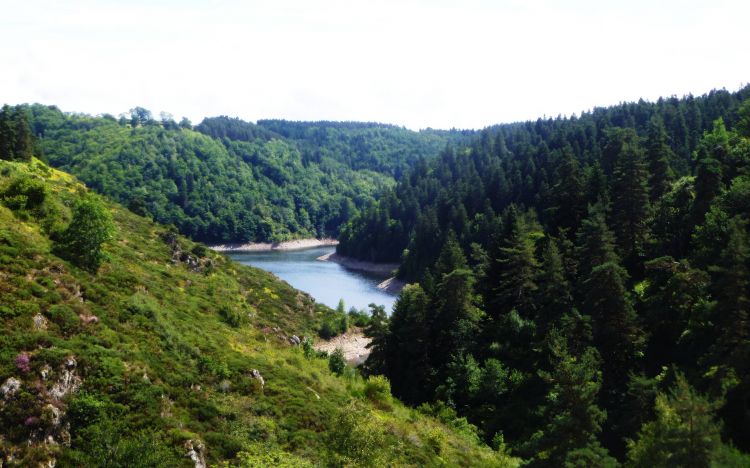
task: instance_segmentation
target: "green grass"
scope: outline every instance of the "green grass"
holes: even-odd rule
[[[21,389],[0,403],[0,455],[10,464],[26,465],[56,459],[59,465],[160,466],[191,466],[186,444],[201,445],[209,463],[243,466],[398,465],[427,466],[457,465],[514,466],[517,460],[480,444],[470,432],[458,431],[426,414],[406,407],[384,395],[386,381],[367,384],[350,368],[340,378],[330,373],[326,359],[304,357],[302,349],[288,344],[287,335],[313,336],[330,310],[265,272],[237,264],[116,205],[106,202],[116,225],[115,238],[104,247],[108,259],[94,275],[52,255],[53,237],[69,222],[71,207],[87,190],[74,179],[35,160],[31,164],[0,162],[0,324],[4,338],[0,342],[0,384],[12,377],[22,381]],[[24,177],[44,186],[44,200],[32,207],[2,197],[10,185]],[[67,381],[80,382],[80,388],[57,398],[53,388],[66,377],[65,362],[72,358],[77,362]],[[28,372],[17,363],[21,352],[30,356]],[[199,268],[192,268],[179,258],[197,257]],[[263,375],[265,386],[251,375],[255,368]],[[43,443],[49,435],[57,444]]]

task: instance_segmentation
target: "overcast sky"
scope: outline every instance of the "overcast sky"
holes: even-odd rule
[[[53,104],[65,111],[119,114],[135,106],[147,107],[157,116],[161,110],[199,122],[204,116],[229,115],[253,121],[264,118],[303,120],[358,120],[387,122],[414,128],[477,128],[498,123],[577,113],[599,106],[669,95],[702,94],[714,88],[733,90],[750,81],[750,0],[665,1],[549,0],[343,0],[203,1],[191,0],[69,1],[0,0],[0,102]]]

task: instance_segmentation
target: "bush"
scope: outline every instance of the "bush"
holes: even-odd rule
[[[7,188],[3,192],[1,197],[4,205],[13,210],[17,210],[22,209],[31,210],[42,205],[46,197],[46,187],[42,182],[26,176],[22,176],[12,181]]]
[[[344,358],[343,351],[338,347],[330,356],[328,365],[330,370],[337,375],[342,375],[346,366]]]
[[[50,307],[45,314],[51,321],[57,325],[64,334],[70,334],[76,332],[80,325],[80,319],[76,313],[68,306],[63,304],[57,304]]]
[[[231,326],[236,328],[242,325],[245,321],[245,314],[238,310],[227,305],[223,305],[219,310],[219,314],[225,322]]]
[[[385,376],[379,375],[369,376],[365,384],[364,392],[366,397],[378,407],[382,409],[391,409],[391,388],[389,380]]]
[[[360,327],[366,327],[370,322],[370,317],[369,313],[357,309],[353,307],[348,311],[349,322],[355,326]]]
[[[315,351],[313,347],[312,341],[310,338],[306,337],[302,340],[301,344],[305,358],[310,359],[314,357],[315,355]]]

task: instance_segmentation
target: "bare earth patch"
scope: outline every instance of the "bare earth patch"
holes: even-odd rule
[[[361,365],[365,360],[371,351],[365,347],[370,343],[371,339],[364,336],[361,329],[354,328],[346,333],[335,337],[329,340],[322,340],[314,344],[314,348],[320,351],[324,351],[330,354],[337,348],[342,349],[346,362],[352,365]]]

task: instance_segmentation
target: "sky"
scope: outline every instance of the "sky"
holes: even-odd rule
[[[262,1],[132,0],[128,1],[84,0],[0,0],[0,103],[36,102],[59,106],[63,111],[118,115],[136,106],[200,122],[206,116],[229,115],[252,121],[260,119],[380,121],[413,128],[481,128],[492,124],[571,114],[626,101],[692,93],[696,96],[721,87],[733,91],[750,82],[750,1],[744,0],[613,0],[282,0]]]

